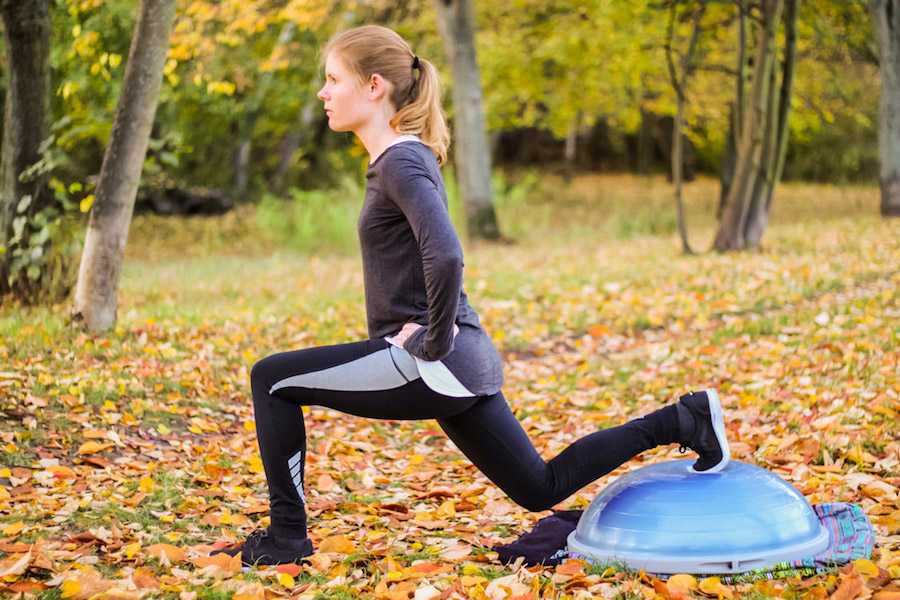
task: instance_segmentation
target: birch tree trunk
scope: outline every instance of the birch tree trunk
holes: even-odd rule
[[[882,217],[900,216],[900,0],[872,0],[870,5],[879,52],[879,66],[881,78],[881,90],[878,129],[880,164],[881,210]]]
[[[96,191],[96,199],[91,212],[76,288],[73,316],[74,321],[83,320],[89,332],[98,332],[110,328],[116,322],[118,286],[122,262],[136,195],[157,104],[176,0],[142,0],[131,44],[123,85],[109,144],[106,150]]]
[[[574,175],[576,169],[577,145],[578,136],[581,124],[581,111],[579,108],[570,123],[565,142],[564,151],[564,179],[569,182]]]
[[[474,18],[471,0],[435,0],[439,28],[453,73],[454,129],[454,157],[461,196],[465,209],[468,234],[474,238],[494,240],[502,238],[492,201],[490,155],[486,133],[480,73],[477,61],[474,34]]]
[[[8,247],[14,235],[13,221],[16,217],[19,204],[24,196],[31,196],[30,205],[19,215],[22,241],[26,241],[29,228],[24,224],[51,200],[42,178],[26,182],[19,181],[19,174],[39,159],[39,146],[48,133],[48,108],[49,104],[51,19],[49,12],[49,0],[1,0],[0,5],[8,64],[8,86],[6,95],[0,173],[0,245],[4,249],[0,256],[0,295],[17,290],[8,286],[11,251]]]

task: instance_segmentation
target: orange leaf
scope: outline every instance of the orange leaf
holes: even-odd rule
[[[597,338],[604,336],[609,335],[610,331],[609,327],[603,324],[598,324],[591,326],[588,330],[589,336]]]
[[[335,482],[328,474],[324,474],[324,473],[317,478],[317,489],[324,492],[331,491],[335,486]]]
[[[852,600],[861,595],[865,587],[864,583],[861,576],[854,572],[849,574],[842,572],[840,576],[840,583],[834,593],[830,596],[831,600]]]
[[[583,566],[584,565],[583,561],[576,559],[566,559],[564,562],[556,567],[556,573],[571,576],[584,575]]]
[[[292,576],[293,577],[297,577],[302,570],[302,567],[299,565],[291,563],[281,564],[276,566],[276,571],[280,573],[284,573]]]
[[[78,454],[84,455],[97,453],[102,451],[115,445],[111,443],[102,444],[98,442],[94,441],[89,441],[83,443],[78,450]]]
[[[341,535],[336,535],[325,538],[319,545],[319,552],[337,552],[346,554],[350,554],[356,550],[355,544],[345,536]]]
[[[241,559],[241,554],[239,553],[234,556],[230,556],[224,553],[220,553],[213,556],[201,556],[191,559],[192,564],[199,568],[207,567],[213,565],[219,568],[227,574],[235,574],[241,571],[242,566]]]
[[[163,560],[163,556],[168,562],[179,562],[185,559],[185,550],[181,548],[168,544],[155,544],[146,548],[147,555]]]

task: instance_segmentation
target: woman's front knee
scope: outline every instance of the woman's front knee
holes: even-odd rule
[[[277,354],[273,354],[259,360],[253,365],[250,371],[251,387],[256,388],[265,389],[266,392],[274,385],[277,375],[276,371],[277,365]]]

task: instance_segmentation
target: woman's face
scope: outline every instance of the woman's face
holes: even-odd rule
[[[325,82],[322,88],[317,92],[317,97],[323,101],[330,129],[338,132],[355,131],[361,128],[371,116],[375,105],[369,101],[366,87],[346,68],[343,62],[335,52],[330,52],[326,58],[325,71]]]

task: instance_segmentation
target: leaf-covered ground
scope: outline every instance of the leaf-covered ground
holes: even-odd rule
[[[281,253],[254,233],[246,210],[214,219],[176,221],[139,216],[132,230],[115,332],[95,337],[66,326],[66,306],[35,309],[5,306],[0,311],[0,577],[4,596],[23,592],[49,598],[417,598],[657,598],[769,596],[897,599],[900,595],[900,436],[897,429],[900,404],[900,222],[877,218],[877,189],[792,185],[782,187],[762,253],[683,256],[669,224],[656,236],[654,212],[671,213],[665,181],[618,177],[579,179],[565,197],[538,198],[503,209],[501,216],[521,242],[513,246],[466,246],[465,288],[506,362],[505,395],[539,450],[547,460],[577,438],[656,409],[690,389],[714,385],[723,399],[734,458],[772,470],[797,487],[810,502],[859,502],[875,525],[878,545],[872,559],[812,578],[723,586],[714,579],[681,577],[666,585],[647,575],[569,561],[556,568],[502,566],[489,547],[512,540],[550,512],[526,513],[468,463],[433,421],[366,420],[318,407],[303,408],[309,440],[306,486],[312,539],[317,549],[310,565],[242,571],[236,560],[203,558],[214,544],[238,539],[267,522],[267,494],[254,431],[247,373],[255,360],[277,351],[363,339],[366,335],[359,257]],[[682,457],[673,445],[645,453],[561,503],[557,508],[581,508],[618,475],[653,462]],[[711,180],[689,185],[696,246],[709,243],[716,186]]]

